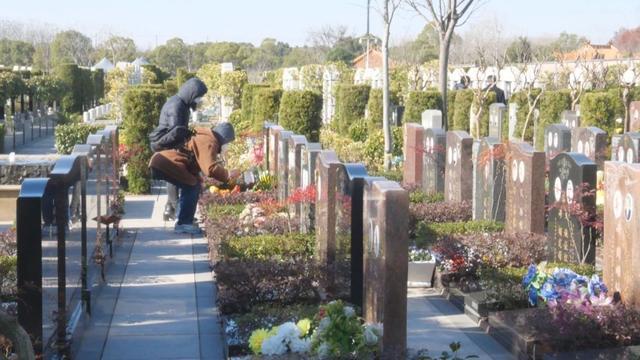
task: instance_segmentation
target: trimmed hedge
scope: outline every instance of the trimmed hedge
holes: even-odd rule
[[[342,133],[346,133],[351,125],[365,116],[365,111],[368,104],[370,89],[370,85],[338,85],[336,88],[335,101],[336,99],[335,118],[334,118],[336,129]]]
[[[163,88],[147,86],[137,86],[131,88],[125,92],[123,102],[123,144],[135,154],[131,157],[127,166],[127,178],[130,192],[138,194],[150,192],[150,176],[148,168],[148,162],[151,156],[150,144],[148,136],[157,124],[161,109],[167,98],[166,92]]]
[[[557,91],[547,91],[542,96],[539,103],[540,114],[539,125],[536,135],[536,140],[537,150],[544,151],[544,128],[549,125],[556,123],[560,123],[561,119],[561,114],[563,111],[571,108],[571,96],[569,90],[559,90]]]
[[[305,135],[308,141],[313,142],[319,141],[319,132],[322,122],[322,107],[323,103],[321,95],[309,90],[303,90],[301,91],[286,91],[282,96],[279,113],[279,124],[286,129],[298,134]]]
[[[442,100],[439,92],[430,90],[431,91],[413,91],[409,93],[407,97],[404,118],[403,122],[408,123],[412,122],[415,123],[421,123],[422,119],[422,112],[428,109],[441,110],[442,108]]]
[[[281,99],[283,91],[281,89],[267,88],[256,88],[253,93],[252,108],[252,130],[259,131],[263,128],[263,123],[267,120],[274,122],[277,120]]]
[[[453,125],[453,121],[455,114],[455,108],[456,96],[458,92],[457,90],[448,90],[447,95],[447,122],[448,126],[447,129],[452,129]]]
[[[269,88],[269,85],[257,84],[246,84],[243,88],[241,102],[241,112],[243,121],[250,123],[253,121],[253,102],[255,93],[258,89],[265,88]]]
[[[55,136],[55,148],[59,154],[70,154],[72,151],[74,146],[78,144],[82,144],[86,143],[87,137],[101,128],[100,126],[83,123],[71,123],[69,124],[60,124],[55,127],[54,138]]]
[[[590,92],[583,94],[580,103],[581,126],[585,127],[590,126],[596,126],[602,129],[611,135],[615,134],[616,124],[615,122],[616,118],[624,118],[624,107],[619,89],[614,88],[604,91]]]
[[[290,233],[285,235],[276,235],[270,234],[254,236],[248,236],[234,237],[222,243],[220,247],[220,253],[223,257],[241,260],[253,260],[286,259],[293,257],[300,256],[308,257],[313,255],[315,243],[315,234]]]
[[[92,72],[92,76],[94,87],[94,94],[96,102],[103,98],[104,98],[105,92],[104,71],[101,69],[97,69],[93,71]]]
[[[83,111],[83,82],[81,69],[76,64],[62,64],[57,66],[54,70],[55,75],[59,78],[64,85],[67,91],[63,96],[61,100],[61,106],[64,111],[70,113],[79,113]]]
[[[473,91],[468,89],[456,91],[455,102],[453,106],[454,110],[453,117],[449,119],[450,130],[455,130],[470,131],[470,110],[473,103],[474,97]]]
[[[500,232],[504,230],[504,223],[482,220],[480,221],[454,222],[438,223],[432,223],[422,222],[418,223],[416,228],[415,245],[422,248],[430,244],[434,244],[437,240],[446,236],[455,235],[462,235]]]
[[[367,120],[367,124],[371,126],[371,128],[382,128],[383,126],[382,122],[383,114],[383,96],[382,89],[371,89],[369,95],[367,106],[366,116]],[[399,104],[399,98],[396,92],[390,91],[390,102],[395,105]]]

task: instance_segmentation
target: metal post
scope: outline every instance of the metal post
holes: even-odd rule
[[[84,158],[81,164],[81,225],[82,229],[81,234],[81,244],[82,270],[81,274],[82,292],[82,300],[85,306],[87,313],[91,315],[91,300],[90,291],[88,288],[87,278],[88,274],[88,265],[87,242],[87,207],[86,200],[87,192],[86,185],[88,169],[87,159]]]
[[[66,245],[65,247],[68,218],[67,220],[68,198],[68,189],[65,184],[57,183],[54,188],[55,194],[55,215],[57,226],[57,250],[58,310],[56,316],[57,320],[56,339],[56,347],[59,353],[63,356],[67,355],[68,351],[67,336],[66,332],[67,326],[66,301]]]

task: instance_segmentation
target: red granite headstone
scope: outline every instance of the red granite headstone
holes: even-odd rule
[[[461,131],[447,131],[446,144],[447,148],[446,153],[445,178],[445,201],[452,202],[472,202],[473,192],[473,162],[472,158],[473,138],[467,132]]]
[[[640,101],[634,101],[630,103],[630,127],[629,132],[635,132],[640,131]]]
[[[409,185],[422,184],[423,166],[424,142],[424,129],[421,125],[412,123],[406,123],[404,126],[404,158],[403,179],[404,183]]]
[[[584,128],[577,128],[572,130],[572,144],[571,151],[584,154],[588,158],[595,162],[601,171],[604,167],[604,162],[606,159],[606,152],[608,144],[608,140],[607,133],[602,129],[595,127],[588,127]]]
[[[640,164],[627,164],[619,162],[612,162],[606,161],[605,166],[606,179],[605,186],[604,237],[603,273],[605,282],[609,288],[610,292],[619,291],[624,302],[640,310],[640,213],[636,207],[640,202]]]
[[[506,210],[505,231],[509,233],[527,232],[532,233],[544,234],[545,212],[545,154],[534,150],[528,143],[513,140],[506,148],[507,152],[505,162],[507,172],[506,181]]]

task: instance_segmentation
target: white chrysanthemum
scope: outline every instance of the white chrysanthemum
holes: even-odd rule
[[[351,318],[351,317],[355,316],[355,311],[353,307],[349,306],[345,306],[343,310],[344,314],[347,318]]]
[[[318,331],[321,333],[325,331],[328,326],[330,325],[331,321],[329,318],[330,317],[324,317],[319,323],[318,327]]]
[[[286,322],[278,327],[278,336],[280,336],[286,342],[290,341],[293,339],[298,339],[300,336],[300,331],[296,324],[292,322]]]
[[[328,344],[327,343],[323,343],[318,347],[317,352],[320,359],[328,359],[330,356],[330,348]]]
[[[366,326],[364,332],[364,336],[365,342],[367,346],[373,346],[377,344],[379,339],[375,332],[373,328],[369,326]]]
[[[289,347],[293,353],[306,353],[310,351],[311,344],[311,340],[309,339],[305,339],[295,338],[297,339],[292,339],[290,343],[289,342]]]
[[[276,335],[263,341],[261,350],[262,354],[267,355],[281,355],[287,353],[287,347],[283,340],[282,336]]]

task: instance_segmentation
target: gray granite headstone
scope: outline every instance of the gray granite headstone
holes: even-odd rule
[[[466,131],[448,131],[446,137],[447,149],[445,171],[445,201],[452,202],[472,202],[473,196],[473,168],[472,155],[473,139]]]
[[[612,157],[617,161],[629,163],[640,163],[640,132],[634,132],[632,133],[626,133],[619,137],[614,137],[614,139],[618,141],[612,145]]]
[[[288,160],[289,154],[289,139],[293,134],[293,132],[287,131],[282,131],[279,133],[278,150],[278,170],[276,175],[278,179],[278,198],[280,201],[284,201],[287,199],[289,192],[289,180],[288,182],[289,170]]]
[[[423,188],[424,192],[429,194],[434,193],[439,193],[444,194],[445,184],[446,143],[446,132],[441,129],[436,129],[426,128],[424,135],[424,154],[423,158],[424,162],[423,169]]]
[[[494,138],[483,138],[480,142],[479,149],[475,160],[474,175],[475,186],[474,199],[474,211],[473,216],[475,220],[487,220],[504,222],[505,216],[506,191],[505,182],[505,149],[504,144],[500,143]]]
[[[308,143],[302,150],[302,154],[301,158],[302,164],[302,175],[301,179],[303,189],[309,189],[310,187],[315,190],[315,179],[317,159],[319,154],[322,150],[322,147],[320,143]],[[315,201],[302,203],[300,224],[302,233],[310,233],[314,231],[315,227]]]
[[[506,115],[507,106],[501,103],[494,103],[489,106],[489,137],[494,138],[501,142],[502,137],[504,122]]]
[[[595,264],[596,238],[593,228],[581,220],[595,214],[595,193],[597,177],[597,165],[583,154],[577,153],[562,153],[552,159],[549,176],[549,209],[548,222],[549,256],[550,260],[560,262],[581,263],[585,262]]]
[[[561,113],[561,123],[571,129],[575,128],[580,127],[580,119],[576,111],[566,110]]]
[[[595,127],[587,127],[585,128],[577,128],[572,131],[572,146],[571,151],[584,154],[586,156],[597,164],[599,170],[604,170],[604,162],[606,158],[607,142],[607,133],[602,129]]]
[[[435,110],[429,109],[422,112],[422,126],[426,129],[442,129],[442,114],[440,110]]]
[[[571,129],[565,125],[561,124],[552,124],[545,127],[545,140],[544,149],[548,160],[563,152],[567,152],[571,150]]]

